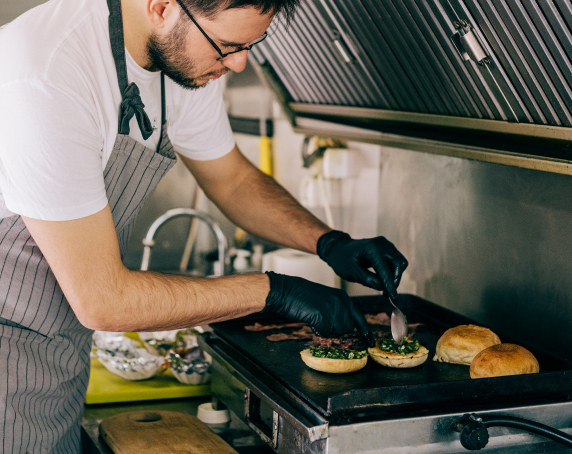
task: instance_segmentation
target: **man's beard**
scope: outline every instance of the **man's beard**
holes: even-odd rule
[[[185,53],[185,37],[186,33],[184,25],[184,21],[179,20],[167,39],[163,41],[153,33],[149,37],[147,45],[147,49],[150,62],[150,69],[160,70],[177,84],[183,88],[193,90],[205,86],[206,84],[197,84],[196,79],[188,76],[194,72],[195,68],[193,63]]]

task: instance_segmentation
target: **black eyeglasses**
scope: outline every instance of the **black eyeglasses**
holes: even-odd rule
[[[267,31],[260,37],[246,46],[240,48],[231,52],[223,53],[217,45],[207,34],[199,25],[190,13],[186,7],[180,0],[176,0],[179,5],[208,41],[217,52],[220,56],[216,61],[221,61],[229,55],[251,49],[254,45],[258,44],[264,40],[268,36]]]

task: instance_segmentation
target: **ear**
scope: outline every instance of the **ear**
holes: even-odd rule
[[[168,23],[173,21],[178,18],[180,12],[180,8],[175,0],[145,0],[146,6],[146,16],[153,28],[158,29],[165,27]]]

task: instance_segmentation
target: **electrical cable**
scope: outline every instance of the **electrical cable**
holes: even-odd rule
[[[568,447],[572,448],[572,436],[564,432],[546,425],[525,419],[511,416],[496,416],[490,415],[488,416],[481,416],[483,424],[487,427],[504,426],[519,429],[543,436]]]
[[[457,429],[460,433],[460,441],[462,446],[468,450],[479,450],[484,448],[488,443],[490,437],[488,431],[488,427],[508,427],[517,429],[539,435],[566,446],[572,449],[572,436],[562,431],[537,422],[517,417],[505,415],[489,415],[481,416],[474,414],[465,414],[459,423],[462,428]]]

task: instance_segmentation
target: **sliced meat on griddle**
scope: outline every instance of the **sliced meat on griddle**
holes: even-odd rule
[[[314,336],[313,341],[314,346],[319,347],[336,347],[345,349],[356,350],[360,351],[366,349],[367,347],[362,335],[355,333],[348,333],[350,334],[345,334],[338,338],[327,338],[316,336]]]
[[[314,335],[310,327],[306,326],[299,330],[289,334],[285,333],[280,333],[274,334],[267,336],[267,339],[271,341],[276,342],[290,340],[303,340],[307,341],[313,339]]]
[[[304,323],[299,322],[293,323],[278,324],[270,325],[263,325],[257,322],[253,325],[249,325],[244,327],[246,330],[253,331],[263,331],[275,329],[289,329],[302,328],[307,325]]]
[[[357,332],[345,335],[340,338],[322,338],[314,335],[310,327],[304,323],[299,322],[265,325],[256,322],[252,325],[245,326],[246,330],[257,332],[278,329],[300,329],[291,333],[279,333],[268,335],[267,339],[273,342],[292,340],[304,341],[313,340],[315,346],[331,346],[356,350],[363,350],[367,348],[363,339]],[[365,317],[375,338],[377,339],[391,337],[389,326],[391,322],[390,316],[384,312],[376,314],[365,314]],[[410,338],[414,338],[414,332],[415,328],[423,324],[410,324]]]
[[[319,347],[327,346],[328,347],[335,347],[359,351],[367,349],[367,346],[365,340],[361,334],[357,332],[345,334],[338,338],[327,338],[316,336],[314,336],[313,341],[314,346]],[[372,333],[376,339],[391,337],[390,327],[379,325],[369,325]]]
[[[387,313],[383,312],[376,314],[366,314],[364,315],[366,320],[369,324],[382,325],[390,325],[391,321],[390,317]]]

